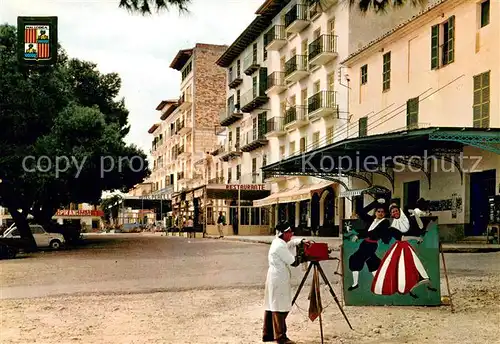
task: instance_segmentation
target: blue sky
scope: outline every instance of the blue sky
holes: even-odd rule
[[[254,13],[264,0],[193,0],[190,7],[191,13],[180,17],[177,10],[147,17],[133,15],[118,7],[119,0],[0,0],[0,23],[17,24],[17,16],[58,16],[59,40],[70,56],[95,62],[101,72],[118,72],[122,79],[121,96],[125,97],[127,107],[130,111],[131,132],[127,138],[128,142],[134,143],[149,152],[152,137],[146,132],[154,122],[159,120],[159,113],[154,109],[162,99],[174,98],[179,96],[180,73],[168,67],[178,50],[192,47],[196,43],[231,44],[234,40],[254,18]]]

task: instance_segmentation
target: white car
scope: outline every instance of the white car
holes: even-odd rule
[[[48,247],[55,250],[60,249],[65,242],[63,235],[58,233],[52,233],[46,232],[42,226],[38,225],[30,225],[33,236],[38,248],[46,248]],[[3,233],[3,238],[21,238],[17,227],[13,225]]]

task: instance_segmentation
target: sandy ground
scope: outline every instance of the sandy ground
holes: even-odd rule
[[[33,271],[31,265],[43,263],[59,272],[79,270],[74,266],[56,266],[62,260],[56,254],[67,257],[63,260],[80,259],[79,266],[93,266],[94,259],[101,265],[109,250],[100,252],[101,258],[96,257],[95,246],[86,251],[50,253],[38,259],[27,258],[0,264],[2,280],[2,293],[0,303],[0,343],[165,343],[220,344],[261,343],[263,287],[260,282],[262,271],[255,277],[254,266],[263,269],[260,255],[268,249],[263,245],[243,244],[218,242],[213,244],[214,256],[222,255],[230,258],[228,264],[243,253],[248,258],[240,262],[242,266],[237,272],[207,266],[198,268],[212,275],[212,286],[196,283],[199,276],[195,268],[183,278],[187,283],[182,290],[174,282],[162,285],[153,282],[149,290],[145,287],[126,290],[93,290],[101,278],[105,287],[114,279],[121,281],[129,274],[146,283],[151,282],[150,272],[118,271],[107,276],[82,277],[82,285],[90,285],[88,290],[81,288],[73,292],[58,293],[39,297],[16,297],[12,289],[24,286],[23,292],[38,287],[28,282],[33,279],[45,290],[54,277],[40,273],[48,271],[38,267],[39,274]],[[405,343],[434,344],[479,343],[483,344],[498,343],[500,336],[500,288],[499,253],[460,255],[449,255],[450,277],[456,313],[451,313],[450,307],[420,308],[396,307],[346,307],[345,310],[354,328],[350,330],[326,289],[322,288],[325,343],[347,343],[351,344],[378,343]],[[307,319],[307,288],[302,294],[288,318],[289,337],[303,344],[319,343],[319,323]],[[187,258],[204,250],[207,240],[202,240],[195,246],[180,246]],[[77,273],[70,272],[59,276],[64,285],[78,285]],[[130,255],[125,246],[117,245],[111,252]],[[339,279],[331,277],[336,291],[340,295]],[[294,284],[300,280],[301,271],[297,269]],[[136,257],[149,257],[145,250]],[[35,275],[31,278],[25,274],[23,269]],[[158,272],[162,280],[164,272]],[[71,284],[65,279],[71,276]],[[240,270],[247,272],[238,276]]]

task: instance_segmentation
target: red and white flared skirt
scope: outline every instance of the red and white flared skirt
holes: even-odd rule
[[[406,241],[396,241],[386,253],[373,280],[371,290],[374,294],[381,295],[392,295],[396,293],[405,294],[409,293],[416,286],[421,283],[429,280],[428,275],[423,265],[415,252],[414,248]]]

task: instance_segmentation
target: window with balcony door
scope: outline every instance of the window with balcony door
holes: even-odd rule
[[[240,145],[240,133],[241,129],[242,128],[238,127],[236,129],[235,147],[237,149],[239,149]]]
[[[321,28],[316,29],[313,33],[313,40],[315,40],[321,36]]]
[[[303,106],[307,106],[307,98],[308,94],[307,91],[307,87],[301,90],[301,105]]]
[[[285,56],[281,56],[280,59],[280,71],[282,72],[286,71],[285,70],[286,57]]]
[[[279,147],[279,158],[281,159],[285,157],[285,146],[283,145]]]
[[[315,83],[314,81],[313,88],[313,95],[319,92],[320,92],[320,82],[318,79]]]
[[[335,18],[333,18],[329,20],[327,26],[327,33],[330,35],[335,35]]]
[[[334,91],[335,75],[335,73],[334,72],[327,74],[327,91]]]
[[[473,98],[473,126],[476,128],[489,128],[490,124],[490,71],[477,75],[473,77],[473,87],[474,91]]]
[[[237,60],[236,75],[238,77],[240,77],[241,73],[241,61],[239,60]]]
[[[252,160],[252,183],[256,183],[257,181],[257,160],[258,159],[254,158]]]
[[[361,85],[365,85],[367,83],[368,77],[368,67],[365,63],[360,69],[361,81]]]
[[[306,150],[306,137],[302,137],[300,140],[300,153],[304,153]]]
[[[449,19],[442,23],[431,27],[431,69],[437,69],[454,62],[454,54],[455,50],[454,47],[455,25],[455,16],[451,16]]]
[[[301,45],[301,49],[302,55],[308,56],[308,40],[306,39],[302,41]]]
[[[253,63],[256,64],[258,63],[257,59],[258,53],[258,47],[257,43],[254,43],[252,49]]]
[[[366,116],[364,117],[363,117],[358,120],[358,135],[359,137],[363,137],[367,136],[368,117]]]
[[[240,105],[241,92],[239,88],[236,92],[236,103],[238,106],[239,109]]]

